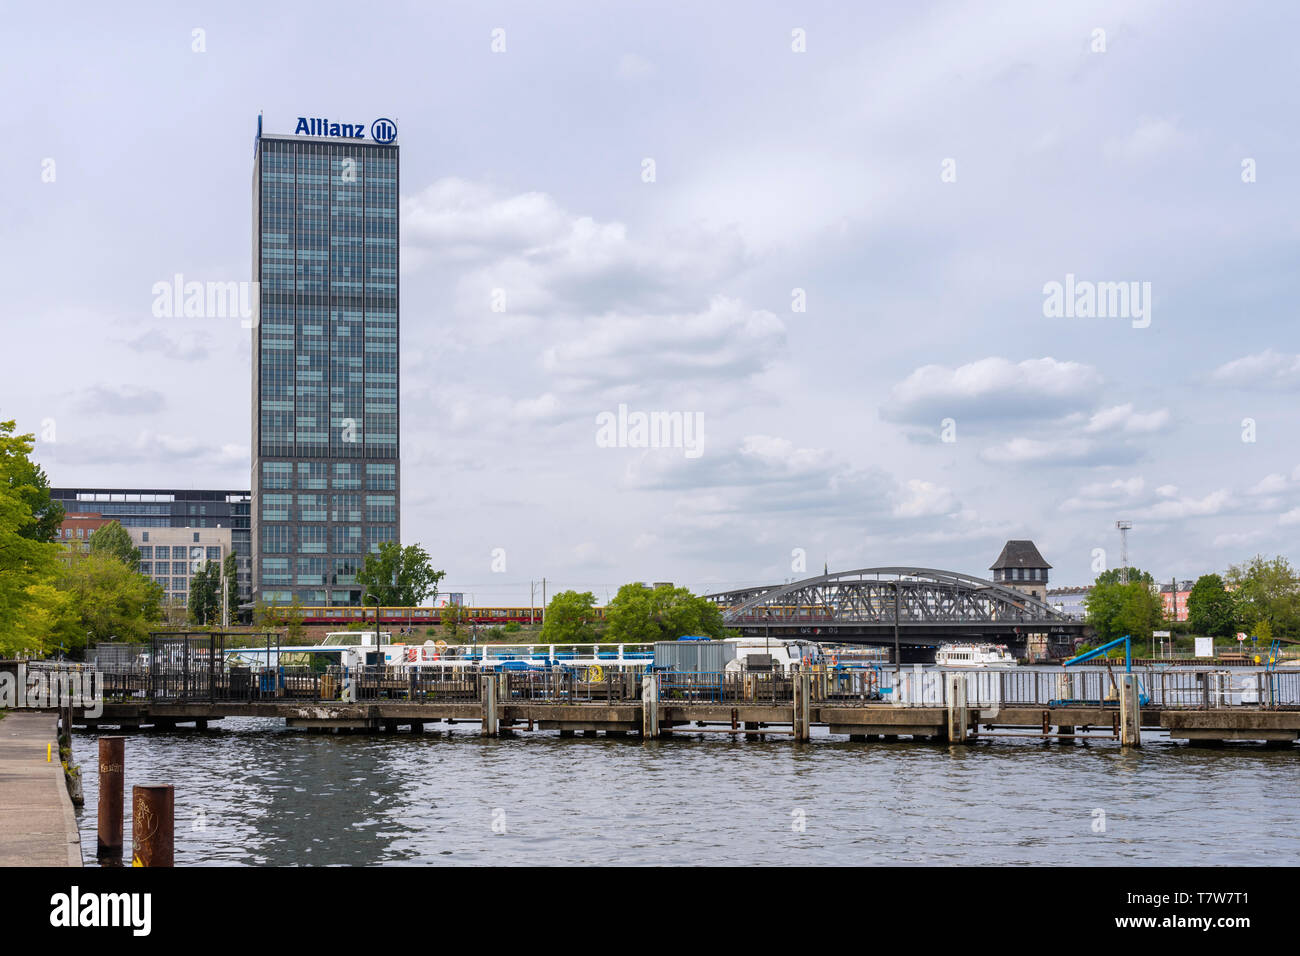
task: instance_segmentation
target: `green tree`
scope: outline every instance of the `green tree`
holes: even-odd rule
[[[1280,556],[1270,559],[1257,555],[1242,565],[1229,567],[1226,577],[1236,602],[1238,621],[1245,630],[1258,636],[1259,627],[1264,621],[1269,624],[1272,636],[1294,640],[1300,637],[1300,592],[1295,571],[1284,557]]]
[[[235,621],[239,614],[238,564],[236,554],[232,551],[224,557],[223,571],[226,581],[226,605],[231,623]]]
[[[123,562],[131,571],[139,571],[139,553],[128,533],[118,521],[112,521],[91,533],[88,540],[90,552],[110,555]]]
[[[1101,644],[1129,634],[1135,640],[1150,639],[1152,631],[1162,623],[1164,618],[1163,602],[1149,573],[1133,568],[1128,568],[1128,584],[1121,583],[1121,569],[1113,569],[1099,574],[1090,593],[1085,600],[1086,622],[1093,628]]]
[[[426,599],[432,601],[437,596],[437,585],[445,575],[445,571],[433,570],[428,553],[418,545],[401,546],[397,541],[380,543],[377,553],[367,554],[356,576],[357,583],[363,588],[363,603],[374,604],[377,597],[380,606],[399,607],[420,606]]]
[[[591,592],[578,592],[570,590],[556,593],[546,610],[541,635],[542,642],[549,644],[595,643],[597,637],[595,626],[596,615],[594,610],[595,598]]]
[[[652,589],[640,583],[630,583],[621,587],[606,609],[606,640],[621,643],[646,643],[661,640],[675,640],[686,635],[704,635],[721,639],[726,633],[720,607],[696,595],[685,588],[662,585]]]
[[[439,622],[443,629],[444,636],[455,637],[460,634],[468,618],[468,613],[464,607],[458,604],[449,603],[438,609]]]
[[[60,569],[61,546],[42,539],[38,530],[41,522],[32,509],[32,501],[40,498],[39,490],[31,484],[34,475],[44,474],[29,461],[35,437],[31,434],[13,435],[17,423],[11,420],[0,422],[0,657],[18,654],[39,655],[54,646],[46,639],[65,621],[67,599],[56,592],[55,585]]]
[[[84,553],[72,550],[67,564],[58,578],[58,587],[69,597],[72,615],[60,634],[70,649],[79,649],[90,643],[105,641],[140,643],[147,639],[149,630],[160,618],[164,590],[152,580],[132,570],[114,555],[103,551]]]
[[[1208,574],[1198,577],[1187,599],[1188,624],[1194,633],[1218,637],[1231,636],[1235,631],[1235,603],[1231,594],[1226,590],[1223,579],[1217,574]]]
[[[204,562],[203,567],[191,577],[187,604],[190,622],[196,624],[205,626],[220,623],[221,599],[219,565],[213,561]]]
[[[48,478],[41,467],[29,459],[16,460],[7,480],[11,488],[16,491],[29,507],[32,513],[32,522],[20,531],[23,536],[37,541],[49,543],[55,541],[61,524],[65,516],[65,508],[51,499]]]

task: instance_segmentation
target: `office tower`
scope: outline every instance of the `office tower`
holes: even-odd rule
[[[252,332],[252,541],[254,598],[268,604],[358,604],[363,599],[355,579],[364,555],[399,537],[398,247],[399,160],[395,124],[383,119],[366,124],[342,124],[321,118],[299,118],[294,136],[264,133],[259,116],[253,180],[253,275],[258,284],[259,315]]]

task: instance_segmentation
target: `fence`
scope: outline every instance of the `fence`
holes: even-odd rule
[[[884,698],[903,706],[947,706],[945,674],[959,674],[965,682],[969,707],[1009,706],[1104,705],[1118,703],[1118,673],[1104,668],[1073,668],[1066,670],[1017,669],[968,671],[913,667],[898,674],[896,689],[894,671],[885,668],[881,676]],[[1300,673],[1272,671],[1262,668],[1203,669],[1158,667],[1134,668],[1145,707],[1156,709],[1212,709],[1240,706],[1280,709],[1300,709]]]
[[[322,702],[411,701],[473,702],[481,700],[481,676],[496,673],[500,702],[629,703],[641,700],[643,668],[606,666],[534,668],[494,671],[471,667],[320,666],[242,666],[225,664],[206,651],[188,647],[153,655],[154,666],[96,670],[105,701],[218,702],[286,701]],[[947,675],[961,675],[969,707],[1028,706],[1105,706],[1118,702],[1117,673],[1099,667],[1062,669],[955,670],[915,665],[895,673],[892,668],[813,668],[810,675],[812,704],[849,706],[885,703],[900,706],[947,706]],[[1300,672],[1247,668],[1195,668],[1181,667],[1134,667],[1145,707],[1153,709],[1212,709],[1227,708],[1300,709]],[[740,671],[704,672],[655,671],[660,700],[666,704],[793,704],[795,677],[775,671]],[[85,672],[86,666],[30,662],[29,672]]]

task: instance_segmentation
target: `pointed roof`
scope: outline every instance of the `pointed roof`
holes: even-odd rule
[[[1018,567],[1023,568],[1036,568],[1051,569],[1051,565],[1047,563],[1031,540],[1008,540],[994,563],[990,566],[990,570],[995,570]]]

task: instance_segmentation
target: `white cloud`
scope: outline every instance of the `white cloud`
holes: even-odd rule
[[[1145,433],[1157,431],[1166,425],[1170,419],[1170,414],[1167,409],[1161,409],[1146,413],[1136,413],[1131,402],[1100,410],[1092,415],[1084,431],[1090,433],[1117,431],[1128,433]]]
[[[1272,473],[1250,488],[1247,493],[1251,495],[1270,495],[1279,493],[1286,490],[1289,485],[1286,477],[1278,473]]]
[[[1300,387],[1300,355],[1283,354],[1268,349],[1262,352],[1249,355],[1227,362],[1215,369],[1211,376],[1212,380],[1225,385],[1247,388],[1262,388],[1289,389]]]
[[[979,456],[985,461],[1001,464],[1017,464],[1039,462],[1062,464],[1081,461],[1092,455],[1096,448],[1095,444],[1083,439],[1073,438],[1051,439],[1037,439],[1018,437],[982,450]]]
[[[1095,368],[1085,364],[1046,357],[1014,363],[1002,357],[991,357],[954,368],[937,365],[921,366],[893,388],[881,415],[889,421],[936,424],[944,417],[954,417],[960,429],[963,422],[989,420],[1028,420],[1049,418],[1091,405],[1097,396],[1102,380]]]
[[[1148,118],[1143,120],[1126,137],[1109,141],[1104,150],[1109,158],[1131,163],[1140,163],[1156,158],[1179,145],[1184,139],[1175,122],[1168,119]]]
[[[949,514],[959,508],[959,503],[951,490],[931,482],[917,479],[912,479],[907,482],[905,491],[892,511],[895,516],[905,518],[930,517]]]

